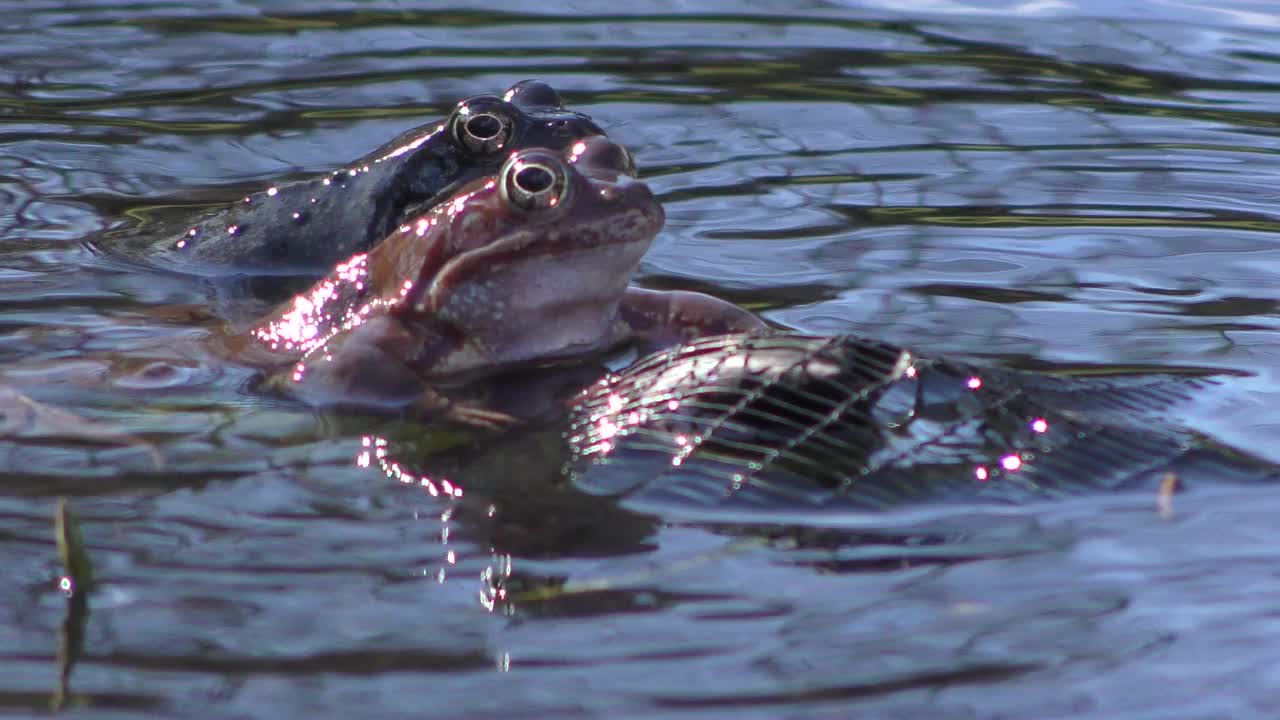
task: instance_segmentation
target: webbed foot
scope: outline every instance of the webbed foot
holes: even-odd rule
[[[414,411],[418,414],[434,417],[438,417],[479,429],[494,431],[504,431],[521,424],[522,420],[512,415],[485,407],[480,403],[455,401],[428,388],[413,405]]]
[[[770,328],[767,323],[747,310],[726,301],[703,293],[683,291],[658,291],[632,287],[628,289],[619,307],[620,314],[635,339],[647,350],[658,350],[705,337],[762,330]]]

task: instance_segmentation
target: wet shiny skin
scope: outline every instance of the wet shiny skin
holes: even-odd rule
[[[311,179],[274,184],[231,205],[167,232],[144,227],[109,235],[100,243],[111,251],[165,267],[200,274],[287,274],[320,275],[344,258],[372,247],[402,222],[447,197],[468,181],[494,174],[511,152],[528,146],[564,150],[582,138],[604,134],[586,115],[567,110],[557,92],[541,81],[527,80],[512,85],[501,97],[481,95],[461,100],[448,119],[414,128],[347,166]]]
[[[467,185],[449,202],[405,223],[369,253],[354,256],[246,334],[246,353],[288,363],[271,383],[314,402],[403,405],[417,401],[425,383],[605,350],[631,336],[618,310],[632,274],[663,222],[663,210],[645,185],[630,178],[632,167],[626,151],[601,136],[574,146],[567,157],[544,149],[514,153],[497,176]],[[511,186],[524,178],[536,185],[551,176],[555,182],[539,197],[546,207],[520,207]]]

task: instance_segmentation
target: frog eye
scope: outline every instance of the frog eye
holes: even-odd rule
[[[515,123],[511,106],[499,98],[492,96],[476,96],[460,102],[448,122],[449,136],[456,146],[470,152],[488,155],[501,151],[510,141]]]
[[[514,206],[524,211],[536,211],[558,207],[567,200],[570,187],[569,169],[563,160],[549,153],[535,152],[515,154],[503,167],[500,174],[501,182],[500,187],[503,197]]]
[[[548,108],[563,109],[563,102],[559,94],[549,85],[542,81],[530,79],[521,81],[510,87],[503,96],[505,100],[521,108]]]

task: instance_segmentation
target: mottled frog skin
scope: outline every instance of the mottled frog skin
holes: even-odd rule
[[[494,174],[514,150],[534,146],[561,152],[583,138],[605,134],[588,116],[565,109],[558,93],[545,83],[530,79],[513,85],[503,96],[475,96],[460,102],[447,120],[415,128],[346,167],[310,179],[276,184],[159,237],[150,228],[123,231],[99,244],[149,264],[201,275],[321,275],[349,255],[369,249],[411,216],[417,215],[470,181]]]

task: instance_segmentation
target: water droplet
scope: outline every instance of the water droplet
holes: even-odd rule
[[[303,212],[299,211],[294,211],[291,216],[295,224],[301,225],[306,223],[309,218],[307,214]]]

